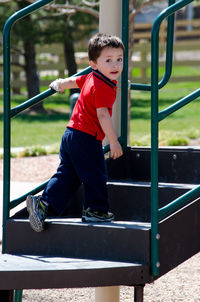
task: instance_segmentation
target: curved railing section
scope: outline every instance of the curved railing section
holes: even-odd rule
[[[4,47],[4,174],[3,197],[3,245],[2,249],[4,252],[5,227],[6,221],[9,217],[11,210],[24,201],[29,194],[36,194],[43,190],[48,181],[45,182],[36,188],[16,199],[10,201],[10,146],[11,148],[10,139],[10,130],[11,118],[12,118],[26,109],[40,102],[50,96],[57,92],[52,89],[49,89],[39,94],[19,105],[15,107],[11,108],[10,85],[10,35],[11,29],[15,22],[54,0],[40,0],[32,4],[13,14],[7,21],[4,27],[3,35]],[[122,6],[123,13],[122,26],[122,37],[126,50],[124,68],[122,76],[123,78],[121,90],[121,94],[123,95],[123,102],[121,102],[122,113],[121,114],[121,136],[119,137],[119,141],[124,149],[127,145],[127,107],[124,102],[127,102],[128,74],[128,25],[129,1],[125,0]],[[75,76],[91,73],[91,67],[88,67],[77,74],[73,75]],[[110,150],[110,146],[108,145],[104,147],[104,154]]]
[[[15,22],[24,17],[30,14],[30,13],[51,2],[53,0],[41,0],[32,4],[13,14],[7,21],[4,27],[3,34],[3,43],[4,49],[3,47],[4,63],[4,173],[3,196],[3,252],[4,250],[5,227],[5,223],[9,215],[10,188],[10,121],[12,113],[10,107],[10,66],[10,35],[11,29]]]
[[[3,51],[4,57],[4,169],[3,200],[3,243],[5,236],[5,225],[6,221],[9,216],[10,210],[19,204],[26,199],[26,196],[30,193],[36,193],[40,192],[45,185],[45,183],[23,196],[16,200],[10,201],[10,146],[11,148],[10,139],[10,132],[11,118],[15,116],[26,109],[34,105],[57,92],[52,89],[49,89],[41,94],[37,95],[23,103],[18,106],[11,108],[10,83],[10,34],[12,27],[15,23],[17,21],[40,8],[49,3],[53,0],[40,0],[32,4],[13,14],[7,21],[4,27],[3,34],[3,43],[4,47]],[[89,67],[74,75],[76,76],[89,73],[92,69]]]
[[[160,87],[158,83],[159,73],[159,33],[161,24],[164,19],[168,18],[172,15],[177,11],[184,7],[194,0],[181,0],[171,5],[158,16],[153,24],[151,40],[152,45],[151,54],[151,227],[151,256],[152,272],[153,276],[159,276],[159,265],[160,267],[158,250],[159,242],[159,237],[158,222],[165,217],[170,214],[176,209],[182,205],[191,198],[199,195],[200,191],[200,186],[194,189],[180,197],[175,200],[163,208],[159,209],[158,204],[158,134],[159,122],[174,112],[200,96],[200,89],[196,90],[196,91],[177,102],[171,106],[165,109],[160,112],[158,110],[158,92]],[[165,83],[169,76],[169,73],[164,80]],[[169,53],[171,52],[171,46],[170,48]]]
[[[163,77],[159,83],[158,84],[158,88],[160,89],[164,87],[168,82],[171,76],[172,71],[173,53],[174,30],[174,14],[171,14],[168,19],[167,32],[166,51],[165,69],[165,73]],[[132,90],[151,91],[152,87],[152,85],[147,84],[131,83],[130,88]],[[168,9],[164,10],[156,20],[154,24],[155,25],[158,20],[167,18],[165,16],[170,8],[175,2],[175,0],[169,0],[168,5]],[[154,33],[154,29],[152,29],[153,31]]]

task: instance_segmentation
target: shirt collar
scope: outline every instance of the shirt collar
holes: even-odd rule
[[[113,81],[111,80],[100,72],[101,71],[92,69],[92,71],[93,75],[104,82],[112,88],[116,88],[117,87],[116,82],[117,81]]]

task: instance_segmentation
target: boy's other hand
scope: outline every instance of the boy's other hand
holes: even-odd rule
[[[122,148],[119,142],[117,141],[115,142],[110,143],[110,149],[111,155],[110,155],[112,159],[113,157],[114,161],[116,159],[123,155],[123,153]]]

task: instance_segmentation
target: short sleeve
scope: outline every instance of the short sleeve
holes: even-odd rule
[[[83,75],[81,76],[77,76],[76,78],[76,82],[79,88],[82,89],[83,86],[85,82],[87,75]]]
[[[111,109],[114,103],[116,96],[116,92],[108,86],[108,89],[99,89],[99,88],[95,90],[94,98],[95,100],[95,109],[105,107],[109,109]]]

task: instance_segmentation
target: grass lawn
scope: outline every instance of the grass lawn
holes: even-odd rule
[[[161,122],[159,126],[159,141],[160,145],[187,145],[191,139],[195,139],[200,137],[200,121],[199,117],[200,111],[200,98],[199,98],[178,111],[174,113]],[[131,145],[149,145],[150,143],[150,92],[142,92],[132,91],[131,97],[132,101],[131,111],[130,140]],[[170,83],[159,92],[159,110],[166,108],[198,88],[198,83]]]
[[[69,99],[68,95],[61,95],[57,94],[50,97],[44,101],[44,106],[47,110],[47,114],[31,114],[23,113],[18,115],[12,119],[11,124],[11,143],[12,147],[30,146],[43,145],[51,145],[58,144],[65,129],[66,124],[69,119],[70,113]],[[12,96],[12,107],[18,105],[27,99],[25,96]],[[0,130],[2,134],[3,128],[3,115],[1,112],[0,117]],[[2,113],[2,97],[0,103],[0,109]],[[0,143],[0,147],[2,147],[3,142],[1,139]]]
[[[69,98],[68,94],[61,95],[57,94],[50,97],[44,102],[44,106],[47,111],[46,114],[31,115],[26,113],[21,114],[12,119],[11,127],[12,137],[11,143],[12,147],[29,146],[38,146],[55,145],[57,150],[66,125],[70,115],[70,111]],[[187,145],[193,139],[200,138],[200,104],[198,99],[189,104],[160,123],[160,145]],[[130,134],[130,145],[150,145],[150,92],[131,91],[131,111]],[[160,110],[167,107],[198,88],[199,83],[169,83],[166,87],[161,90],[159,104]],[[12,107],[17,105],[26,100],[26,96],[12,96]],[[0,101],[0,131],[3,132],[3,101],[1,96]],[[3,144],[2,138],[0,141],[0,148]]]

